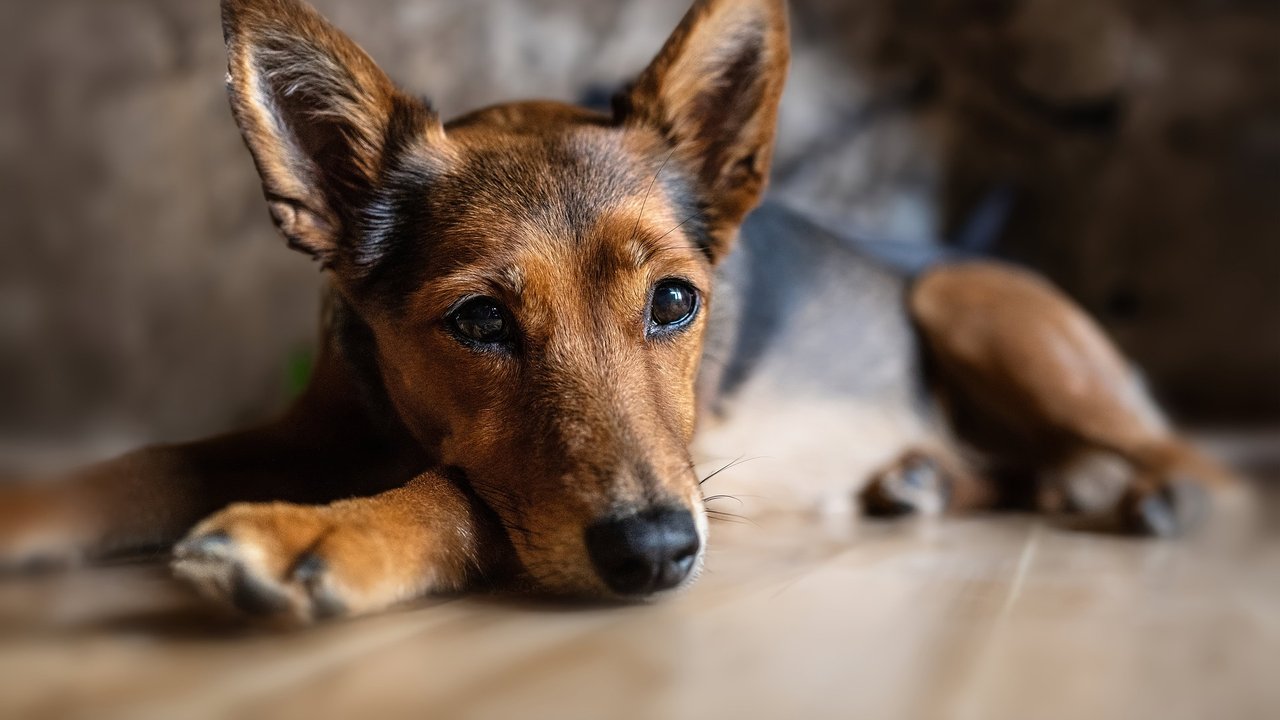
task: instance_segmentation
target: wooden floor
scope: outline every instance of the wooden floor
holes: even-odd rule
[[[1213,532],[1198,541],[1150,542],[1076,533],[1025,515],[955,520],[860,524],[845,518],[773,518],[754,524],[717,524],[706,574],[690,593],[657,605],[617,609],[537,607],[489,599],[438,600],[387,615],[294,633],[252,628],[208,610],[169,577],[161,563],[130,564],[0,584],[0,718],[385,718],[736,718],[1209,719],[1280,717],[1280,561],[1271,538]]]

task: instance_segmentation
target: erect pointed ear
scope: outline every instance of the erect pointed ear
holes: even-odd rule
[[[437,117],[422,103],[398,91],[391,81],[354,42],[300,0],[222,0],[223,25],[229,60],[228,87],[233,113],[258,167],[274,221],[291,246],[313,255],[328,267],[341,262],[349,255],[359,256],[359,249],[350,247],[359,209],[378,185],[390,139],[398,135],[428,137],[433,133],[444,135]]]
[[[682,166],[693,174],[711,245],[706,249],[714,261],[726,253],[747,213],[756,206],[766,186],[773,150],[777,112],[789,64],[789,36],[786,0],[697,0],[651,65],[614,104],[619,122],[647,124],[665,134]]]

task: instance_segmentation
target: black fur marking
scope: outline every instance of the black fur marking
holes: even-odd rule
[[[371,421],[382,421],[379,434],[394,437],[407,436],[408,432],[398,420],[398,415],[387,393],[378,361],[376,342],[372,329],[341,299],[334,298],[335,307],[333,312],[334,322],[333,331],[338,350],[353,370],[352,378],[359,388],[362,403],[368,411],[367,415]]]
[[[426,168],[426,158],[412,158],[409,146],[435,118],[419,104],[398,103],[391,116],[385,135],[380,177],[352,213],[349,264],[357,275],[360,291],[363,295],[387,298],[402,298],[419,287],[425,278],[425,240],[427,231],[433,224],[427,198],[435,178]]]

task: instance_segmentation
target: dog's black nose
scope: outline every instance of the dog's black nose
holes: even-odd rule
[[[587,529],[585,535],[588,552],[598,573],[609,588],[620,595],[640,596],[675,587],[689,575],[699,550],[700,542],[692,514],[686,509],[660,509],[598,522]]]

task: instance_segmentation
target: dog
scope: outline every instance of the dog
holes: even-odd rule
[[[759,452],[807,462],[758,475],[759,495],[798,498],[805,507],[832,497],[854,498],[871,515],[974,511],[1022,499],[1060,510],[1079,504],[1072,483],[1109,472],[1125,482],[1113,510],[1130,533],[1173,536],[1195,525],[1209,490],[1231,479],[1171,430],[1129,364],[1085,314],[1043,279],[1012,266],[969,260],[931,262],[911,273],[893,269],[788,209],[765,201],[778,107],[790,59],[786,0],[697,0],[650,66],[603,113],[552,102],[521,102],[481,109],[445,124],[426,102],[400,91],[363,51],[301,0],[222,0],[231,108],[261,177],[271,218],[290,247],[319,261],[327,277],[319,359],[307,390],[283,416],[260,427],[195,443],[147,448],[83,470],[63,484],[5,488],[0,495],[0,557],[6,565],[172,545],[175,571],[209,596],[255,615],[310,621],[370,613],[425,594],[499,586],[548,595],[629,600],[663,596],[693,583],[707,547],[709,509],[694,457]]]

